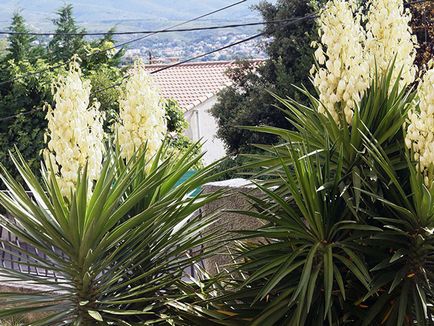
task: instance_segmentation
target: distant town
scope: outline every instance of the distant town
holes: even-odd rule
[[[125,47],[126,52],[123,58],[124,63],[131,63],[135,58],[140,57],[146,64],[161,64],[181,61],[204,54],[249,37],[253,33],[240,33],[236,31],[225,34],[222,33],[208,34],[201,33],[197,35],[180,38],[173,37],[163,38],[154,37],[131,44]],[[197,61],[228,61],[242,59],[265,59],[267,56],[261,45],[264,39],[254,40],[237,45],[197,59]],[[6,37],[0,37],[0,48],[6,47]],[[43,38],[34,42],[44,44],[49,42],[49,38]],[[129,39],[121,38],[116,40],[117,44],[127,41]]]
[[[124,57],[126,61],[131,61],[137,57],[141,57],[147,63],[167,63],[174,62],[198,56],[204,53],[207,53],[246,38],[252,34],[229,33],[224,35],[203,35],[186,39],[178,39],[174,38],[168,39],[155,39],[144,40],[134,48],[127,49]],[[217,52],[198,59],[200,61],[207,61],[230,60],[258,58],[262,59],[266,58],[266,54],[260,45],[261,40],[253,40],[248,42],[223,50]]]
[[[105,1],[97,0],[91,2],[76,0],[74,9],[77,25],[88,31],[106,31],[113,27],[117,31],[157,30],[180,24],[191,18],[232,3],[230,0],[209,0],[202,2],[194,0],[187,0],[180,2],[161,0],[149,6],[149,2],[140,2],[128,0],[117,2],[115,10],[106,5]],[[129,63],[133,59],[139,56],[146,62],[161,63],[179,61],[200,55],[223,47],[258,33],[262,26],[250,26],[242,28],[235,27],[230,29],[181,33],[165,33],[144,38],[139,41],[129,43],[126,47],[125,63]],[[29,30],[37,32],[45,32],[54,30],[52,21],[56,16],[56,11],[62,4],[61,0],[38,3],[30,0],[20,0],[20,5],[27,9],[22,12]],[[198,27],[257,22],[263,20],[258,11],[252,10],[251,3],[237,6],[222,13],[217,13],[205,18],[192,22],[182,27]],[[262,59],[267,56],[259,45],[260,40],[254,40],[202,57],[197,61],[209,61],[243,59]],[[11,20],[11,13],[19,9],[15,1],[0,1],[0,30],[8,30]],[[146,35],[118,35],[114,38],[118,44]],[[50,37],[38,37],[38,42],[44,44],[50,42]],[[0,37],[0,49],[6,45],[1,41],[7,37]],[[189,7],[189,11],[184,10]]]

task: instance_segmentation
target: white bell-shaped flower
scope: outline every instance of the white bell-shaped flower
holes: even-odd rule
[[[48,142],[44,155],[47,168],[50,168],[50,161],[59,184],[63,196],[68,197],[75,186],[79,170],[88,162],[88,173],[89,179],[95,181],[99,176],[104,148],[103,116],[99,110],[100,104],[96,100],[90,105],[90,94],[91,88],[90,81],[83,79],[80,67],[78,62],[78,58],[74,58],[69,65],[69,70],[65,76],[59,76],[52,88],[55,107],[47,105],[48,111],[46,118],[48,122],[47,138]]]
[[[126,159],[130,159],[136,150],[146,143],[148,157],[155,155],[163,141],[167,128],[165,114],[165,110],[161,102],[160,94],[153,82],[152,78],[146,71],[143,62],[139,60],[135,62],[129,73],[130,76],[124,84],[124,91],[119,101],[120,113],[119,111],[120,122],[117,126],[117,132],[118,140],[121,150],[121,156]]]

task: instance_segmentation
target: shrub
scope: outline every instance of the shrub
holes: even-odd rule
[[[2,318],[30,312],[47,312],[47,317],[34,324],[48,325],[66,322],[84,325],[96,325],[98,321],[120,325],[128,322],[151,322],[156,324],[178,319],[169,307],[169,302],[182,299],[185,295],[180,289],[184,270],[200,257],[200,253],[191,258],[187,255],[189,251],[199,247],[211,237],[205,229],[210,223],[210,217],[199,217],[192,214],[200,207],[220,196],[219,194],[187,196],[192,191],[211,178],[213,167],[208,167],[200,170],[189,179],[176,187],[178,180],[202,158],[191,154],[195,147],[182,156],[169,158],[159,163],[160,156],[165,156],[163,146],[153,161],[139,153],[126,164],[116,153],[107,154],[100,177],[91,191],[88,185],[90,181],[86,166],[79,174],[71,199],[61,196],[55,174],[48,175],[40,182],[20,155],[12,157],[16,166],[31,191],[30,195],[3,167],[1,176],[9,191],[0,193],[0,202],[13,218],[1,217],[0,224],[43,255],[36,255],[27,247],[18,247],[12,242],[3,240],[4,244],[12,249],[13,260],[19,261],[23,272],[1,268],[1,276],[13,280],[19,280],[31,285],[44,285],[48,289],[29,294],[17,293],[1,294],[4,300],[0,314]],[[40,268],[56,273],[57,277],[44,277],[27,274],[26,268]],[[30,261],[20,261],[20,255],[29,255]]]
[[[263,155],[254,155],[255,161],[248,166],[261,168],[256,183],[264,195],[260,198],[248,196],[253,209],[238,213],[263,220],[266,225],[254,231],[244,231],[244,236],[239,239],[238,254],[229,280],[219,280],[207,302],[211,303],[205,309],[197,310],[202,317],[224,325],[432,325],[434,321],[433,263],[434,223],[434,167],[432,123],[434,119],[432,90],[434,70],[427,71],[416,92],[409,85],[415,78],[413,39],[408,26],[409,17],[400,1],[370,0],[365,8],[358,8],[352,1],[333,0],[320,13],[320,32],[322,43],[316,52],[317,64],[312,71],[318,95],[313,95],[305,89],[298,90],[310,100],[308,106],[291,99],[280,98],[281,110],[295,130],[267,126],[248,128],[279,137],[280,143],[274,146],[262,145]],[[367,21],[360,16],[364,9],[368,12]],[[388,10],[374,12],[384,5]]]
[[[433,318],[430,311],[432,294],[430,290],[432,258],[429,249],[434,238],[431,231],[434,223],[434,206],[429,199],[432,191],[425,187],[422,174],[418,173],[405,145],[402,127],[415,94],[406,90],[398,91],[398,82],[390,84],[391,73],[372,84],[353,117],[351,126],[340,127],[332,117],[319,112],[319,102],[307,92],[313,104],[309,107],[301,106],[294,101],[281,99],[284,112],[291,123],[299,128],[295,131],[266,127],[254,128],[259,131],[272,133],[282,138],[282,145],[267,147],[261,159],[258,155],[256,165],[263,167],[259,175],[267,180],[256,183],[264,194],[263,198],[249,197],[253,209],[239,213],[264,220],[265,226],[255,231],[245,231],[239,249],[239,265],[234,265],[234,272],[242,276],[226,284],[223,296],[215,298],[215,305],[223,305],[228,309],[213,319],[220,320],[253,321],[248,325],[322,325],[324,321],[330,324],[372,325],[386,322],[392,325],[409,325],[414,321],[427,326]]]

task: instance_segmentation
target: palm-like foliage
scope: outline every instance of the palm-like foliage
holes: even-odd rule
[[[60,324],[91,325],[102,324],[131,325],[137,323],[156,324],[178,319],[181,325],[182,320],[170,311],[169,302],[182,299],[186,294],[180,290],[184,270],[203,255],[197,252],[193,258],[185,254],[190,250],[197,248],[214,236],[205,231],[211,221],[210,217],[199,218],[193,214],[202,206],[220,196],[219,194],[188,196],[192,191],[212,178],[213,167],[204,168],[182,184],[175,186],[185,171],[197,164],[201,156],[187,154],[160,161],[165,151],[161,150],[153,160],[147,161],[144,155],[139,154],[126,164],[120,164],[115,153],[107,156],[99,179],[89,193],[87,172],[84,168],[77,181],[77,187],[70,200],[63,198],[53,175],[48,175],[41,184],[20,155],[12,157],[31,194],[2,168],[2,179],[9,191],[0,193],[0,203],[13,218],[1,217],[0,224],[24,242],[33,247],[41,254],[37,255],[32,251],[8,241],[1,240],[12,249],[13,260],[19,261],[21,254],[32,257],[31,262],[20,261],[21,266],[42,268],[56,273],[57,278],[31,275],[2,268],[0,272],[3,278],[44,286],[41,291],[28,294],[3,294],[0,318],[31,312],[45,312],[47,316],[32,325],[53,325]]]
[[[235,269],[246,281],[235,280],[223,287],[222,295],[210,299],[214,322],[228,325],[238,324],[255,325],[415,325],[429,325],[433,323],[434,293],[432,289],[433,275],[433,259],[434,187],[426,187],[422,176],[416,169],[405,146],[403,126],[409,109],[414,105],[415,93],[407,89],[399,90],[398,81],[391,82],[392,67],[385,76],[377,76],[356,109],[351,125],[337,124],[333,119],[318,112],[319,103],[314,96],[304,92],[311,101],[311,106],[303,106],[289,99],[280,101],[295,130],[287,130],[268,127],[257,127],[253,130],[279,135],[282,141],[276,146],[257,146],[264,150],[264,155],[253,155],[251,167],[262,167],[262,172],[257,174],[266,180],[257,185],[264,192],[264,198],[249,197],[255,209],[238,213],[267,221],[267,225],[254,232],[248,232],[242,241],[250,240],[241,246],[240,262]],[[255,243],[253,239],[265,239]],[[210,311],[203,310],[205,317]]]
[[[364,297],[365,303],[370,306],[369,313],[365,315],[364,325],[369,325],[374,321],[382,320],[387,325],[432,325],[434,321],[434,293],[432,287],[434,283],[434,200],[434,183],[428,188],[424,183],[423,176],[417,171],[415,162],[411,161],[407,154],[406,169],[396,171],[386,152],[377,144],[375,139],[364,136],[366,147],[372,159],[369,164],[380,182],[375,185],[365,182],[363,190],[369,202],[375,204],[367,211],[371,219],[370,223],[381,227],[382,232],[372,235],[369,245],[372,249],[368,258],[370,262],[373,279],[370,291]]]
[[[224,302],[234,310],[225,311],[220,317],[229,316],[241,323],[246,320],[248,325],[323,325],[325,319],[331,324],[354,322],[351,304],[346,303],[357,300],[354,289],[368,291],[370,280],[370,275],[357,244],[367,231],[377,230],[377,228],[356,223],[342,196],[340,185],[342,177],[342,169],[335,170],[330,163],[330,158],[335,152],[308,154],[307,149],[288,147],[287,151],[293,163],[290,169],[283,160],[281,164],[282,174],[279,189],[271,190],[260,184],[256,184],[265,194],[264,198],[249,197],[256,210],[240,212],[246,215],[264,220],[267,225],[255,231],[247,232],[246,238],[265,238],[265,240],[245,245],[239,258],[245,261],[238,267],[243,275],[248,275],[245,281],[240,284],[241,289],[234,294],[219,298],[216,302]],[[283,190],[284,195],[278,194]]]
[[[270,133],[277,136],[281,139],[282,144],[308,143],[311,148],[318,150],[326,149],[331,143],[336,149],[335,153],[331,160],[336,165],[341,163],[344,176],[357,179],[365,163],[363,159],[365,153],[363,141],[363,134],[372,133],[380,145],[384,145],[390,156],[394,156],[393,162],[399,165],[402,160],[402,151],[404,147],[402,140],[402,129],[415,94],[407,89],[400,89],[399,78],[392,81],[393,65],[386,75],[374,78],[367,93],[363,98],[353,116],[350,129],[342,117],[341,125],[337,124],[331,116],[319,113],[318,107],[322,105],[316,97],[303,89],[299,89],[309,100],[311,106],[305,106],[291,99],[286,99],[277,97],[282,105],[281,109],[294,129],[290,130],[265,126],[247,128],[260,132]],[[291,165],[291,158],[288,154],[285,147],[257,145],[266,152],[262,155],[255,155],[250,157],[254,160],[259,160],[256,164],[252,162],[251,167],[261,166],[269,167],[261,172],[268,177],[273,177],[272,171],[279,168],[281,158]],[[361,180],[353,180],[358,184]]]

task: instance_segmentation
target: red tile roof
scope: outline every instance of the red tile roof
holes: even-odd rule
[[[216,94],[221,90],[231,84],[231,80],[227,77],[226,72],[234,62],[226,61],[216,61],[214,62],[206,62],[190,63],[184,64],[164,70],[153,75],[154,79],[158,86],[161,92],[163,97],[177,100],[183,109],[188,110],[202,103]],[[149,65],[145,68],[150,72],[161,68],[167,65]]]

